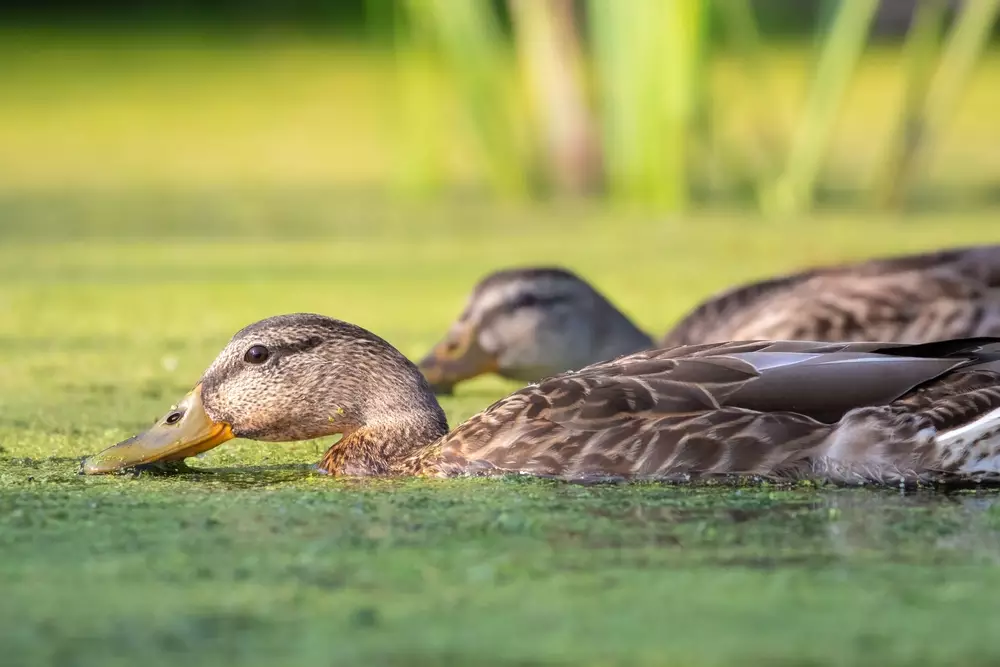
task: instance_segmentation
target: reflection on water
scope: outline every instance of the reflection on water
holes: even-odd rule
[[[240,489],[266,488],[300,481],[316,474],[315,464],[276,464],[274,465],[240,466],[217,468],[193,468],[185,466],[176,470],[167,470],[157,469],[155,474],[194,474],[199,477],[192,481],[211,483],[223,488]]]
[[[782,566],[824,566],[838,563],[863,562],[883,563],[1000,562],[1000,495],[990,492],[946,493],[859,489],[797,491],[676,489],[639,502],[611,505],[604,503],[587,509],[595,521],[582,529],[569,529],[552,537],[557,544],[566,541],[591,548],[656,546],[674,550],[678,562],[770,568]]]
[[[948,552],[963,552],[977,558],[1000,559],[1000,496],[993,493],[971,494],[955,494],[927,493],[898,494],[842,491],[823,495],[821,505],[829,514],[828,531],[830,546],[839,553],[851,556],[867,552],[879,552],[885,557],[895,556],[900,560],[909,560],[918,555],[931,559],[947,557]]]
[[[546,541],[567,562],[567,557],[584,564],[597,556],[634,567],[658,561],[670,566],[752,567],[759,570],[786,567],[835,567],[858,564],[997,564],[1000,560],[1000,493],[980,489],[953,492],[860,488],[777,487],[761,484],[740,487],[654,484],[575,484],[517,476],[489,479],[415,480],[331,479],[316,472],[312,463],[187,469],[174,465],[101,479],[78,476],[78,459],[17,459],[0,457],[0,475],[38,495],[59,489],[101,493],[101,489],[123,489],[136,498],[204,491],[223,504],[256,490],[280,491],[290,501],[308,500],[326,511],[343,503],[363,502],[380,509],[379,520],[404,524],[392,539],[410,540],[410,524],[475,525],[475,533],[513,535]],[[365,533],[370,527],[364,521],[354,528]],[[307,524],[313,520],[305,513],[300,519]]]

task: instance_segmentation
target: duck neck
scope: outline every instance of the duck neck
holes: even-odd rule
[[[448,425],[443,411],[435,400],[433,406],[426,406],[388,415],[383,414],[346,433],[340,440],[329,448],[318,467],[320,471],[333,475],[364,476],[388,476],[422,474],[433,470],[439,454],[438,443],[448,431]]]
[[[650,349],[655,346],[653,339],[626,319],[625,324],[615,335],[607,337],[595,356],[597,360],[602,361],[620,356]]]

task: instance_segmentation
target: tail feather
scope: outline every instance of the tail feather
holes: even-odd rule
[[[947,473],[964,476],[1000,473],[1000,407],[969,423],[937,435],[935,439],[935,453],[938,459],[933,467]]]

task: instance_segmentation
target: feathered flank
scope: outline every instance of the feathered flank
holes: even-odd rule
[[[1000,335],[1000,245],[963,248],[824,267],[745,285],[715,295],[694,309],[660,340],[662,346],[749,339],[780,339],[846,342],[851,341],[886,340],[912,344],[953,338]]]

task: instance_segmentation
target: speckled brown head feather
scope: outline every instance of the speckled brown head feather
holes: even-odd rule
[[[602,477],[669,480],[708,476],[755,475],[777,478],[811,477],[846,482],[969,478],[1000,473],[1000,339],[964,339],[919,345],[769,341],[706,344],[637,353],[555,376],[507,396],[448,434],[443,414],[421,372],[386,341],[357,326],[315,315],[293,315],[267,319],[238,333],[206,372],[196,390],[152,429],[87,460],[83,470],[95,474],[154,460],[176,459],[221,443],[227,434],[272,441],[299,440],[342,432],[345,436],[329,449],[319,467],[330,474],[379,475],[518,472],[574,479]]]
[[[444,337],[420,363],[420,368],[439,392],[450,391],[455,384],[484,373],[495,373],[511,379],[530,381],[606,359],[649,348],[653,342],[600,293],[572,272],[558,268],[525,268],[498,271],[481,280],[474,289],[463,311]]]
[[[427,385],[420,380],[412,363],[383,339],[358,326],[319,315],[295,314],[264,319],[239,331],[203,375],[201,382],[204,408],[215,420],[230,423],[236,436],[264,440],[296,440],[338,433],[349,434],[360,428],[379,423],[399,423],[414,415],[437,413],[436,430],[446,429],[445,420],[436,401],[426,396]],[[248,355],[255,346],[266,350],[266,358],[258,364],[248,360]]]
[[[204,374],[193,393],[147,434],[149,442],[173,444],[199,412],[197,423],[225,424],[231,436],[267,441],[296,441],[338,434],[345,436],[329,450],[323,464],[329,472],[367,474],[395,474],[412,469],[413,444],[430,443],[448,431],[445,415],[415,365],[383,339],[356,325],[319,315],[297,314],[267,318],[237,332]],[[126,455],[106,450],[119,461],[148,455],[141,443],[130,439]],[[93,470],[102,471],[102,466],[92,463]],[[170,437],[170,429],[176,429],[179,435]]]

